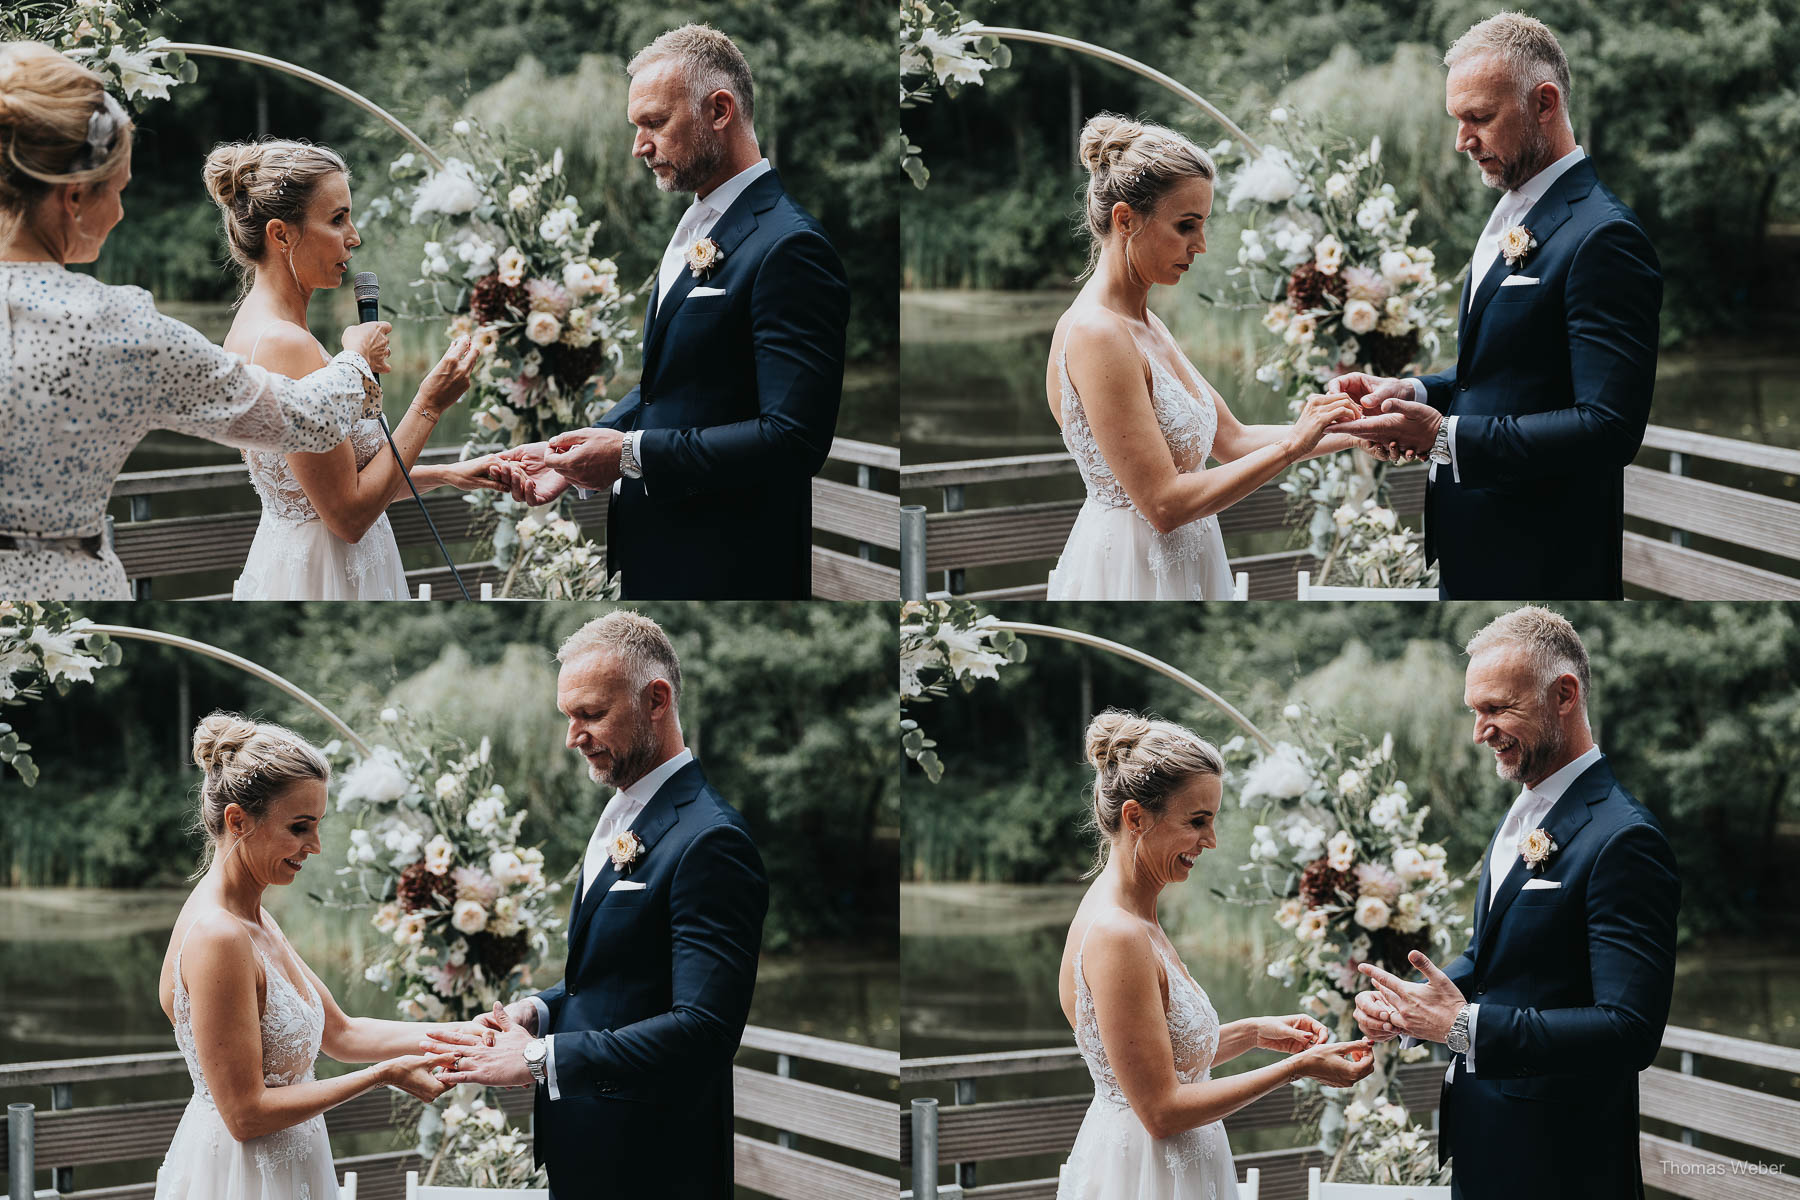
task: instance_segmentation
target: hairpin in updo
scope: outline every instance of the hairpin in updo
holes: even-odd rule
[[[81,156],[71,167],[74,172],[88,171],[101,166],[111,155],[117,143],[119,132],[130,122],[128,117],[116,99],[110,92],[102,89],[100,103],[88,120],[84,150]]]

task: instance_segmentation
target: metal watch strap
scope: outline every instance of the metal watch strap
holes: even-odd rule
[[[1450,435],[1448,418],[1441,418],[1435,438],[1428,455],[1430,461],[1444,465],[1450,465],[1452,461],[1449,439]]]
[[[620,452],[620,474],[628,478],[641,479],[642,475],[641,465],[637,459],[635,439],[631,433],[627,433],[624,437]]]
[[[1468,1030],[1472,1005],[1465,1003],[1458,1012],[1446,1036],[1446,1045],[1453,1053],[1466,1054],[1470,1047]]]
[[[526,1056],[526,1063],[533,1080],[539,1084],[547,1084],[547,1072],[548,1046],[546,1041],[541,1038],[536,1040],[535,1044],[544,1047],[545,1053],[539,1057]]]

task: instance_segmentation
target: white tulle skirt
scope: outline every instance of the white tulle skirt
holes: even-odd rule
[[[1222,1123],[1215,1123],[1162,1139],[1152,1138],[1129,1107],[1097,1095],[1086,1114],[1068,1160],[1061,1171],[1056,1200],[1236,1200],[1238,1187],[1236,1170]]]
[[[334,1163],[323,1116],[243,1143],[232,1138],[215,1107],[198,1095],[188,1104],[157,1177],[155,1200],[336,1200],[339,1194]]]
[[[348,543],[332,535],[321,520],[294,521],[278,518],[265,509],[242,573],[232,591],[237,600],[404,600],[410,594],[392,528],[386,515],[380,516],[357,543]]]
[[[1053,600],[1230,600],[1233,595],[1233,583],[1217,519],[1209,516],[1160,535],[1135,509],[1106,506],[1090,498],[1083,504],[1056,567],[1049,575],[1047,598]]]

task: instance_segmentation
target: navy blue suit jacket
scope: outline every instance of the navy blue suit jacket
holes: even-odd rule
[[[624,595],[631,599],[809,598],[811,593],[812,479],[825,463],[834,436],[842,388],[849,290],[842,264],[818,222],[788,197],[772,169],[752,182],[715,224],[710,235],[724,256],[703,281],[684,268],[659,304],[653,291],[645,325],[641,382],[598,422],[602,428],[644,431],[639,449],[642,480],[626,479],[609,507],[609,568],[621,572]],[[691,296],[696,287],[720,289],[724,295]]]
[[[1479,1075],[1469,1075],[1459,1055],[1454,1082],[1444,1088],[1439,1155],[1453,1157],[1456,1194],[1474,1200],[1530,1195],[1548,1200],[1622,1200],[1643,1195],[1638,1153],[1638,1073],[1651,1063],[1661,1043],[1671,1001],[1680,882],[1673,854],[1654,816],[1617,783],[1604,757],[1575,779],[1541,824],[1558,848],[1536,872],[1517,860],[1490,905],[1489,869],[1483,868],[1471,944],[1444,971],[1479,1006],[1473,1055]],[[1533,877],[1561,883],[1559,888],[1523,888]]]
[[[729,1200],[732,1193],[732,1062],[747,1021],[768,900],[767,878],[743,818],[710,787],[698,761],[683,766],[660,787],[631,827],[645,850],[625,879],[643,888],[614,889],[622,877],[609,860],[572,907],[565,979],[537,996],[548,1008],[557,1080],[560,1099],[551,1101],[547,1086],[538,1086],[534,1112],[536,1158],[548,1166],[552,1194],[561,1199],[609,1195]]]
[[[1652,403],[1662,282],[1656,254],[1635,215],[1598,181],[1590,159],[1566,169],[1523,220],[1540,245],[1515,266],[1498,257],[1483,280],[1468,280],[1463,291],[1457,363],[1445,373],[1422,377],[1430,405],[1457,419],[1456,454],[1460,483],[1441,465],[1426,497],[1426,558],[1437,561],[1445,599],[1614,599],[1622,597],[1623,473],[1641,444]],[[1507,277],[1537,278],[1536,284],[1503,286]]]

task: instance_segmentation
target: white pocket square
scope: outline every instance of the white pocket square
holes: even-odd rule
[[[1541,281],[1536,277],[1508,276],[1502,279],[1501,287],[1536,285]]]
[[[1556,889],[1562,887],[1562,882],[1538,878],[1533,878],[1526,881],[1522,890]]]
[[[726,294],[726,289],[701,286],[695,286],[689,293],[689,298],[695,298],[713,296],[721,296]]]
[[[609,888],[609,892],[614,891],[623,891],[642,890],[646,887],[645,883],[622,879],[617,881]]]

